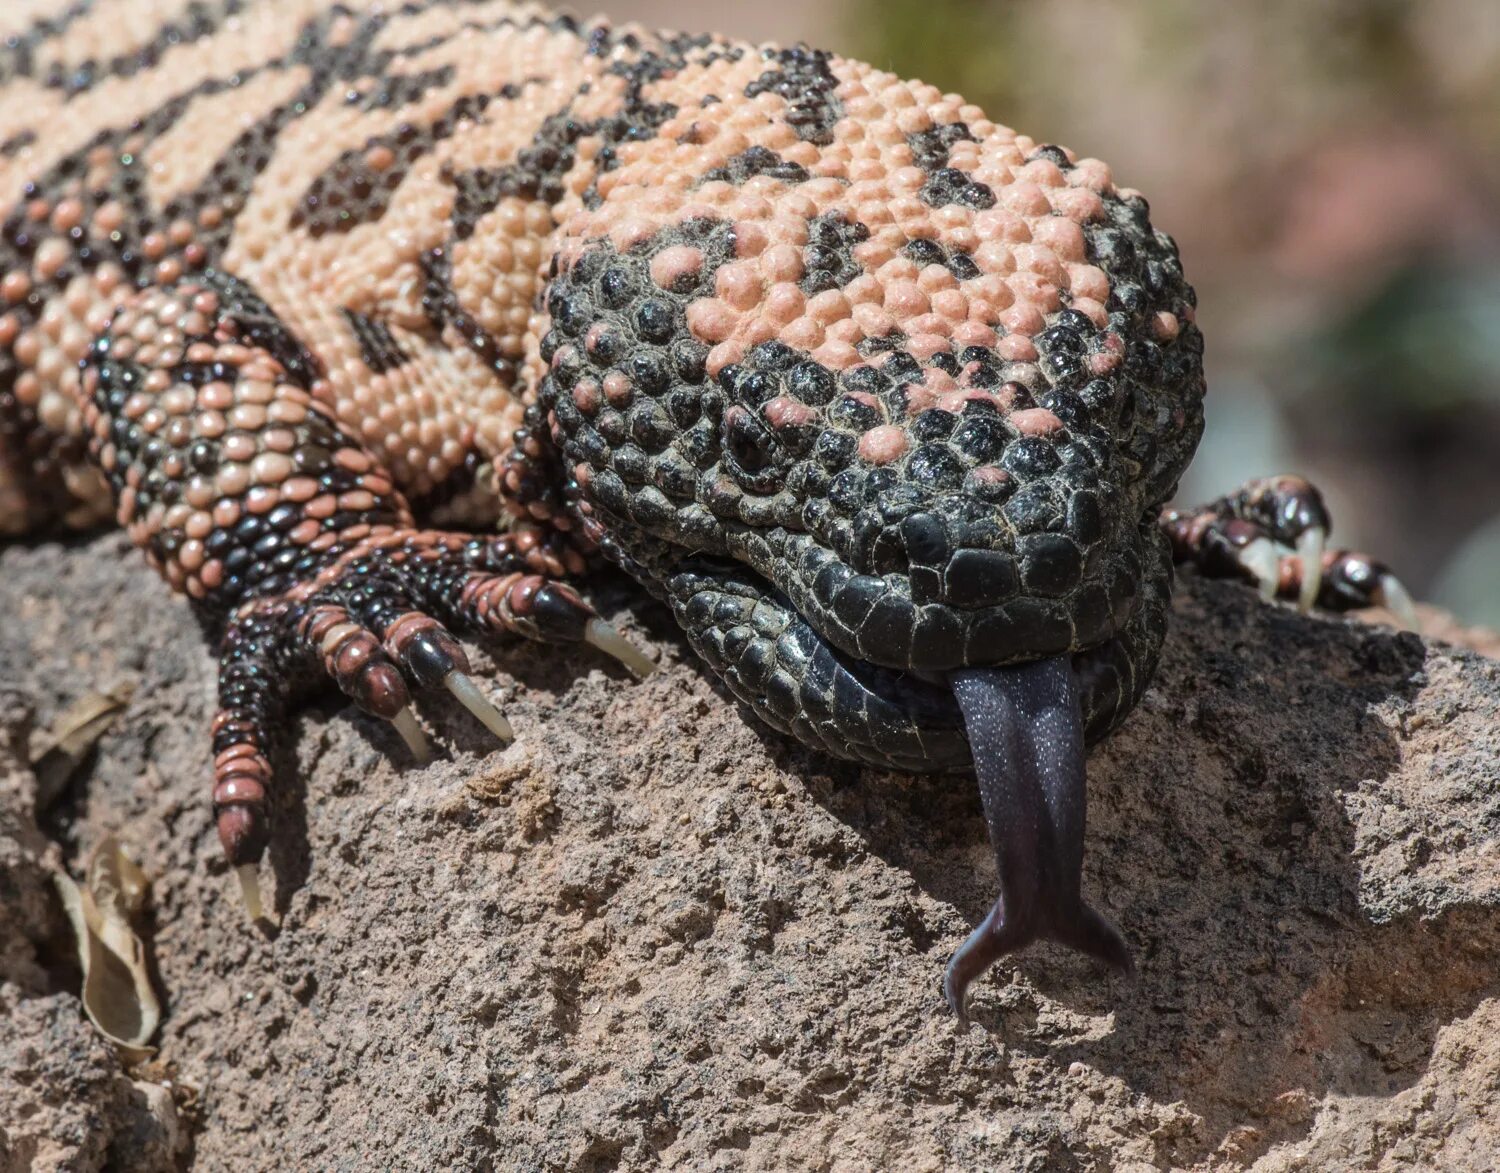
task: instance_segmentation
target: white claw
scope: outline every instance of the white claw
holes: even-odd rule
[[[1413,599],[1402,583],[1391,574],[1381,575],[1378,588],[1373,592],[1374,601],[1392,613],[1403,627],[1414,632],[1419,630],[1419,623]]]
[[[1304,613],[1310,611],[1316,600],[1322,579],[1322,562],[1327,535],[1321,527],[1312,527],[1300,535],[1297,541],[1296,548],[1301,571],[1301,582],[1297,608]]]
[[[651,674],[656,666],[643,652],[628,641],[612,626],[601,619],[596,618],[588,621],[585,631],[585,641],[624,664],[633,674],[643,678]]]
[[[235,870],[243,903],[252,921],[258,921],[264,918],[264,911],[258,873],[258,865],[251,863],[239,865]]]
[[[514,740],[514,731],[504,714],[490,701],[470,678],[462,673],[455,671],[449,673],[444,679],[445,686],[472,714],[503,742],[508,743]]]
[[[1238,552],[1237,559],[1253,576],[1257,582],[1262,600],[1268,603],[1275,599],[1280,579],[1280,554],[1275,544],[1268,538],[1255,538]]]
[[[425,734],[409,707],[404,707],[390,720],[394,727],[406,744],[414,759],[420,764],[424,764],[430,759],[430,750]]]

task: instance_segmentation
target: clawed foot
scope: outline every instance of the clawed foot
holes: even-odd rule
[[[475,635],[510,633],[544,642],[588,642],[642,677],[655,666],[569,587],[536,570],[547,563],[534,535],[524,531],[488,539],[436,532],[392,529],[372,534],[308,582],[244,607],[226,627],[220,661],[220,710],[214,722],[214,805],[220,838],[252,919],[264,914],[256,867],[268,841],[264,807],[271,780],[271,751],[291,697],[300,686],[329,678],[363,710],[390,722],[419,762],[428,758],[427,740],[412,711],[413,692],[446,690],[504,743],[515,737],[509,721],[473,678],[469,661],[453,630]]]
[[[1301,476],[1285,475],[1250,481],[1237,492],[1196,509],[1164,511],[1161,523],[1171,542],[1175,561],[1192,563],[1208,576],[1241,578],[1256,585],[1267,602],[1275,598],[1295,600],[1304,613],[1315,606],[1336,612],[1378,606],[1390,610],[1405,627],[1416,629],[1417,619],[1410,595],[1388,566],[1365,554],[1327,547],[1331,521],[1319,490]]]

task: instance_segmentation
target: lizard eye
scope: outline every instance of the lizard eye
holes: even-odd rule
[[[733,406],[724,413],[722,427],[723,446],[728,470],[746,488],[759,492],[773,492],[777,486],[778,477],[777,458],[778,443],[770,430],[753,412],[742,406]]]

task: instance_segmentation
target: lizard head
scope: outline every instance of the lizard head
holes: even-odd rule
[[[993,129],[982,135],[957,122],[910,135],[874,200],[870,183],[814,174],[826,151],[744,147],[742,134],[714,154],[706,106],[642,163],[624,165],[564,227],[546,292],[540,401],[561,454],[574,510],[605,551],[669,601],[693,644],[726,683],[767,721],[837,754],[911,769],[960,764],[968,757],[948,683],[951,672],[1073,656],[1091,736],[1113,727],[1144,686],[1162,637],[1170,564],[1154,518],[1192,454],[1201,430],[1201,342],[1173,241],[1151,228],[1144,199],[1114,188],[1103,165]],[[939,148],[947,167],[910,165]]]

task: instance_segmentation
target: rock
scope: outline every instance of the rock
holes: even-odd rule
[[[168,597],[117,536],[68,547],[41,543],[0,553],[0,675],[43,724],[85,689],[137,682],[128,713],[42,824],[74,859],[107,830],[120,832],[155,878],[151,939],[167,1015],[151,1069],[126,1073],[86,1028],[61,960],[5,972],[5,1078],[45,1107],[18,1120],[0,1083],[0,1151],[14,1164],[44,1149],[71,1168],[157,1167],[170,1149],[155,1083],[199,1102],[180,1122],[204,1167],[333,1166],[604,1169],[690,1168],[1491,1168],[1500,1133],[1500,662],[1384,629],[1260,606],[1246,589],[1184,578],[1159,680],[1123,730],[1093,753],[1086,889],[1133,943],[1141,973],[1127,984],[1054,947],[1036,947],[975,985],[967,1030],[944,1011],[938,979],[949,953],[988,907],[995,876],[971,782],[884,774],[819,759],[748,724],[694,664],[662,613],[621,580],[597,582],[593,594],[658,651],[665,669],[639,685],[589,653],[509,646],[478,662],[521,737],[502,752],[451,702],[424,710],[451,758],[414,769],[392,731],[325,698],[297,718],[272,862],[281,929],[247,926],[220,858],[206,799],[214,666],[183,602]],[[129,1110],[159,1125],[159,1142],[128,1157]]]
[[[40,831],[35,818],[36,784],[26,764],[29,726],[23,703],[13,691],[0,692],[0,1024],[0,1173],[117,1168],[174,1169],[181,1147],[175,1103],[162,1083],[132,1083],[110,1048],[87,1019],[77,993],[82,977],[50,875],[62,856]],[[5,599],[6,615],[20,600],[12,596]],[[14,664],[6,663],[7,679],[15,679]]]

